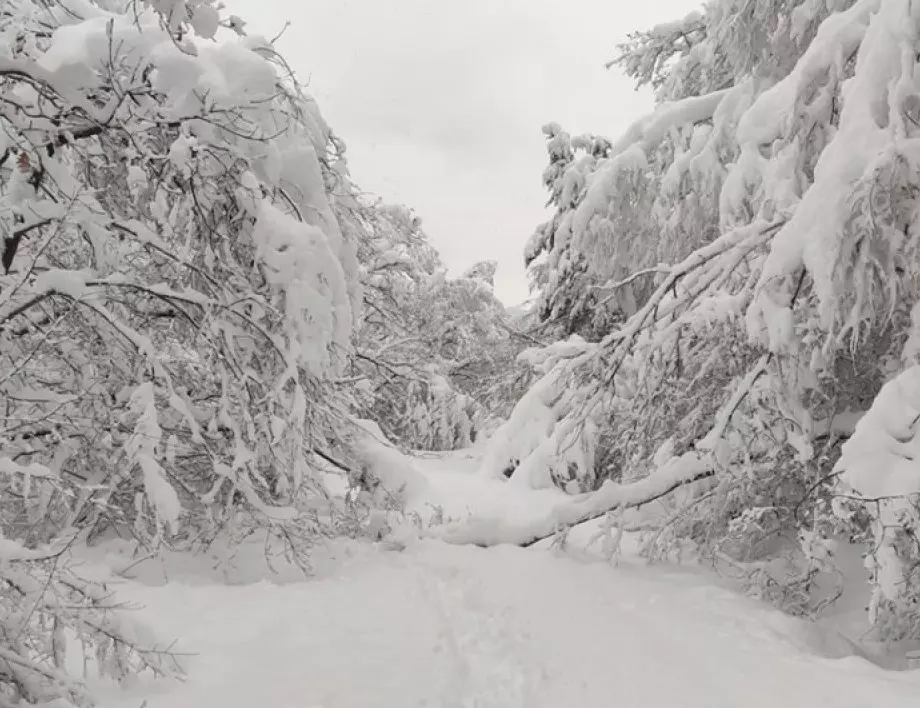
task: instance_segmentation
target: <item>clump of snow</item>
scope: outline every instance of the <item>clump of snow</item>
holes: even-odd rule
[[[907,369],[883,386],[870,409],[857,423],[853,435],[845,444],[835,470],[841,473],[840,481],[865,498],[904,497],[920,493],[920,379],[920,364]]]
[[[263,200],[253,234],[258,256],[264,264],[268,279],[284,299],[284,311],[291,331],[295,336],[289,343],[291,358],[319,377],[341,358],[334,355],[333,347],[349,347],[352,322],[350,305],[342,266],[331,249],[326,233],[314,226],[300,222],[285,214],[267,200]]]
[[[902,541],[906,532],[912,536],[920,494],[920,365],[913,365],[884,385],[869,410],[859,421],[852,436],[843,447],[841,456],[835,467],[841,492],[867,501],[874,524],[876,548],[867,558],[867,567],[873,575],[875,589],[870,606],[870,619],[875,623],[883,599],[896,607],[911,608],[915,589]],[[838,505],[838,512],[845,515],[847,510]]]
[[[889,92],[902,73],[903,46],[916,41],[909,3],[865,0],[828,18],[791,75],[761,95],[739,124],[738,137],[744,152],[753,155],[779,137],[795,112],[801,92],[820,77],[839,74],[841,58],[858,50],[854,76],[845,83],[839,125],[829,145],[822,152],[814,171],[814,181],[788,221],[775,238],[760,279],[763,294],[751,305],[750,322],[786,318],[784,308],[771,305],[771,299],[787,299],[776,291],[782,287],[783,278],[804,264],[813,278],[826,328],[832,326],[841,295],[835,286],[834,269],[838,266],[845,220],[852,211],[848,205],[854,184],[871,172],[877,159],[897,140],[897,118],[890,115]],[[845,328],[856,329],[856,322],[840,322]],[[752,335],[759,336],[757,324],[753,324]],[[768,326],[773,330],[784,325]]]
[[[190,22],[196,33],[200,36],[207,39],[214,38],[218,30],[220,23],[220,16],[218,11],[213,6],[202,3],[196,6],[192,11]]]
[[[75,299],[81,298],[85,292],[88,275],[80,271],[61,269],[50,269],[39,274],[34,283],[35,290],[39,292],[59,293]]]
[[[424,521],[455,525],[479,524],[518,527],[531,525],[547,518],[559,503],[566,499],[566,494],[557,488],[531,489],[524,486],[507,484],[503,479],[480,473],[484,457],[488,453],[489,443],[485,442],[472,449],[414,457],[413,467],[419,471],[427,481],[427,488],[423,494],[413,499],[407,504],[406,511],[419,515]],[[429,530],[429,534],[440,535],[439,526],[435,524]]]
[[[38,463],[21,464],[8,457],[0,457],[0,474],[9,475],[20,475],[24,477],[48,477],[52,475],[51,470],[47,467]]]
[[[176,491],[167,479],[165,470],[161,467],[157,451],[163,432],[159,424],[155,398],[155,391],[153,382],[147,382],[137,387],[131,395],[128,405],[129,414],[136,417],[133,433],[125,446],[128,467],[138,466],[141,470],[144,490],[148,502],[154,510],[156,519],[167,527],[170,534],[178,531],[182,507]]]
[[[652,113],[633,123],[613,146],[609,156],[602,161],[588,188],[583,200],[576,209],[572,224],[572,233],[579,235],[584,233],[593,217],[605,212],[618,180],[623,173],[642,170],[647,166],[647,155],[669,131],[679,126],[698,123],[711,118],[725,97],[730,94],[731,89],[725,89],[702,96],[692,96],[682,100],[661,105]]]
[[[380,492],[401,504],[405,504],[420,497],[428,488],[428,482],[415,467],[412,461],[393,446],[376,423],[369,420],[355,419],[354,450],[362,466],[360,472],[366,485],[374,488],[381,487]]]
[[[595,429],[593,422],[589,420],[580,425],[560,423],[571,413],[576,400],[567,369],[563,364],[594,350],[595,346],[587,343],[577,335],[544,348],[527,350],[518,357],[544,375],[532,385],[517,404],[508,420],[494,432],[483,466],[483,473],[496,478],[507,476],[513,483],[536,489],[554,486],[558,480],[571,480],[577,486],[577,481],[593,474]]]
[[[663,461],[649,476],[634,482],[620,483],[608,480],[595,492],[563,496],[548,513],[521,519],[503,519],[499,517],[474,517],[446,525],[437,531],[437,536],[452,543],[465,544],[471,543],[488,546],[503,544],[529,545],[538,540],[552,536],[558,530],[598,518],[609,512],[618,512],[643,506],[672,493],[676,490],[708,479],[713,475],[715,464],[711,455],[700,451],[691,451],[678,456],[662,454]]]
[[[518,361],[526,364],[544,374],[549,372],[560,360],[567,359],[592,351],[594,347],[577,334],[571,336],[567,339],[558,341],[542,347],[526,349],[518,355]]]

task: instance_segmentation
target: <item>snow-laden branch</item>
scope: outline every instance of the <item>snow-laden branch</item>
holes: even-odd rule
[[[828,76],[842,80],[842,62],[855,53],[854,75],[842,89],[839,125],[814,167],[814,181],[773,243],[760,280],[761,294],[748,317],[754,329],[767,326],[772,310],[785,305],[781,290],[784,280],[804,264],[811,275],[820,302],[823,325],[828,329],[841,327],[841,335],[860,328],[873,303],[865,291],[872,285],[864,281],[840,282],[837,277],[842,263],[850,259],[846,248],[858,248],[847,240],[847,222],[853,217],[854,193],[860,182],[872,179],[873,170],[896,153],[911,155],[910,162],[916,162],[920,141],[907,138],[903,103],[913,89],[913,70],[904,65],[906,53],[912,52],[918,37],[916,9],[908,0],[862,0],[845,12],[837,13],[824,22],[811,46],[790,75],[760,96],[739,124],[738,137],[744,153],[751,154],[781,135],[784,126],[777,117],[793,115],[802,93],[809,85]],[[845,290],[857,292],[851,311],[840,313],[841,304],[851,301]],[[859,234],[853,241],[862,242],[866,234]],[[876,254],[866,257],[881,260]]]
[[[639,334],[665,314],[661,310],[665,299],[673,295],[678,282],[728,252],[737,249],[747,252],[766,244],[782,226],[784,222],[756,222],[749,225],[733,229],[716,240],[692,253],[680,263],[671,268],[667,276],[640,310],[627,321],[624,326],[608,335],[601,344],[601,352],[611,352],[617,363],[607,369],[607,378],[608,382],[613,380],[625,355],[632,347]],[[678,305],[684,298],[675,295],[671,309]],[[694,294],[689,286],[685,282],[684,289]]]
[[[514,525],[500,519],[480,518],[445,526],[431,531],[434,536],[451,543],[487,546],[510,544],[527,547],[552,536],[561,529],[584,523],[616,510],[638,508],[669,495],[679,488],[715,475],[715,464],[708,454],[689,452],[679,457],[673,458],[648,477],[636,482],[621,484],[608,481],[598,491],[578,496],[558,505],[549,516],[527,525]]]
[[[659,144],[671,129],[711,120],[719,106],[733,89],[729,88],[720,90],[701,96],[693,96],[677,101],[661,104],[651,113],[635,121],[613,145],[610,156],[615,157],[637,146],[644,154]]]
[[[73,90],[69,84],[54,73],[46,70],[37,63],[26,59],[20,59],[0,56],[0,76],[7,76],[27,81],[38,89],[47,88],[67,103],[83,112],[88,119],[94,122],[99,122],[95,107],[80,93]]]
[[[614,143],[609,156],[595,175],[581,203],[575,212],[572,224],[572,233],[584,233],[593,217],[604,212],[621,173],[627,170],[638,169],[645,165],[649,151],[656,147],[671,129],[710,120],[731,89],[723,89],[701,97],[691,97],[665,105],[633,123],[619,140]]]

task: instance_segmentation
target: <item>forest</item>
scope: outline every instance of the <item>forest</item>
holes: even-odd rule
[[[543,126],[548,162],[542,178],[553,215],[520,238],[534,298],[528,310],[508,309],[493,293],[494,261],[451,276],[411,206],[386,203],[352,181],[345,146],[279,51],[214,0],[2,0],[0,18],[0,706],[92,706],[95,680],[185,674],[180,653],[148,636],[108,585],[80,568],[83,552],[116,539],[130,544],[135,558],[194,557],[253,541],[310,576],[316,549],[329,543],[404,545],[406,533],[450,545],[563,547],[575,529],[591,524],[609,560],[627,535],[647,562],[697,565],[729,574],[740,591],[791,616],[814,621],[857,587],[865,596],[863,641],[902,655],[920,642],[920,5],[910,0],[713,0],[681,20],[636,32],[611,51],[611,66],[655,94],[655,109],[621,135],[571,134],[555,122]],[[483,451],[474,474],[523,496],[553,492],[553,508],[527,518],[410,517],[414,457],[454,454],[473,447]],[[73,671],[73,651],[94,667],[94,680]],[[855,548],[862,565],[837,563]]]

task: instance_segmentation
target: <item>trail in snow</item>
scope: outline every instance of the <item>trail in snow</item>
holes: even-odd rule
[[[443,698],[443,706],[459,706],[502,705],[512,707],[537,705],[541,681],[548,675],[532,656],[526,641],[524,628],[508,607],[487,604],[482,594],[457,567],[446,566],[434,572],[422,570],[429,577],[422,579],[436,608],[440,620],[438,647],[450,657],[448,691]]]
[[[165,585],[120,581],[119,596],[145,606],[143,616],[162,637],[181,637],[180,648],[191,652],[188,681],[179,685],[145,681],[125,690],[104,689],[104,708],[136,708],[146,699],[148,708],[253,708],[558,708],[562,706],[636,708],[776,708],[812,708],[817,703],[843,708],[917,706],[920,672],[886,672],[860,658],[828,659],[811,654],[796,637],[798,622],[710,583],[700,574],[627,562],[618,567],[510,547],[482,549],[425,541],[411,543],[402,553],[343,543],[310,581],[221,586],[185,568],[178,579]],[[553,502],[547,495],[525,498],[508,485],[468,473],[473,460],[454,455],[425,465],[434,501],[452,501],[453,512],[486,510],[489,515],[537,513]],[[142,578],[156,575],[136,567]]]
[[[628,708],[776,708],[812,708],[816,702],[841,708],[917,706],[920,678],[916,673],[887,673],[859,659],[829,660],[807,655],[777,634],[771,613],[727,591],[705,586],[692,576],[585,563],[509,547],[485,550],[427,541],[399,553],[365,555],[344,564],[337,576],[306,583],[215,587],[210,585],[124,588],[124,595],[144,604],[160,632],[184,637],[181,646],[196,652],[186,684],[160,687],[153,695],[147,682],[119,696],[109,695],[102,705],[114,708],[136,708],[145,697],[149,708],[247,707],[316,708],[556,708],[567,705]]]

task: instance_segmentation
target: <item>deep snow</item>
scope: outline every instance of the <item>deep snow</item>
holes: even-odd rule
[[[562,706],[637,708],[809,707],[820,704],[843,708],[916,706],[920,690],[920,671],[886,672],[861,658],[828,659],[812,653],[805,625],[711,583],[702,572],[663,566],[647,567],[627,554],[619,565],[506,546],[486,549],[422,540],[401,550],[342,543],[319,555],[315,578],[306,581],[221,584],[201,568],[169,566],[170,583],[163,584],[162,566],[136,564],[117,585],[120,597],[142,605],[141,616],[163,637],[181,637],[179,648],[197,654],[187,660],[189,679],[180,685],[144,680],[128,688],[101,687],[106,708],[158,708],[243,707],[300,708],[558,708]],[[470,472],[476,459],[457,454],[416,464],[429,480],[432,501],[454,501],[450,513],[500,513],[504,504],[518,518],[543,511],[553,500],[546,493],[531,497],[509,485]],[[109,552],[108,566],[128,565],[128,559]]]

